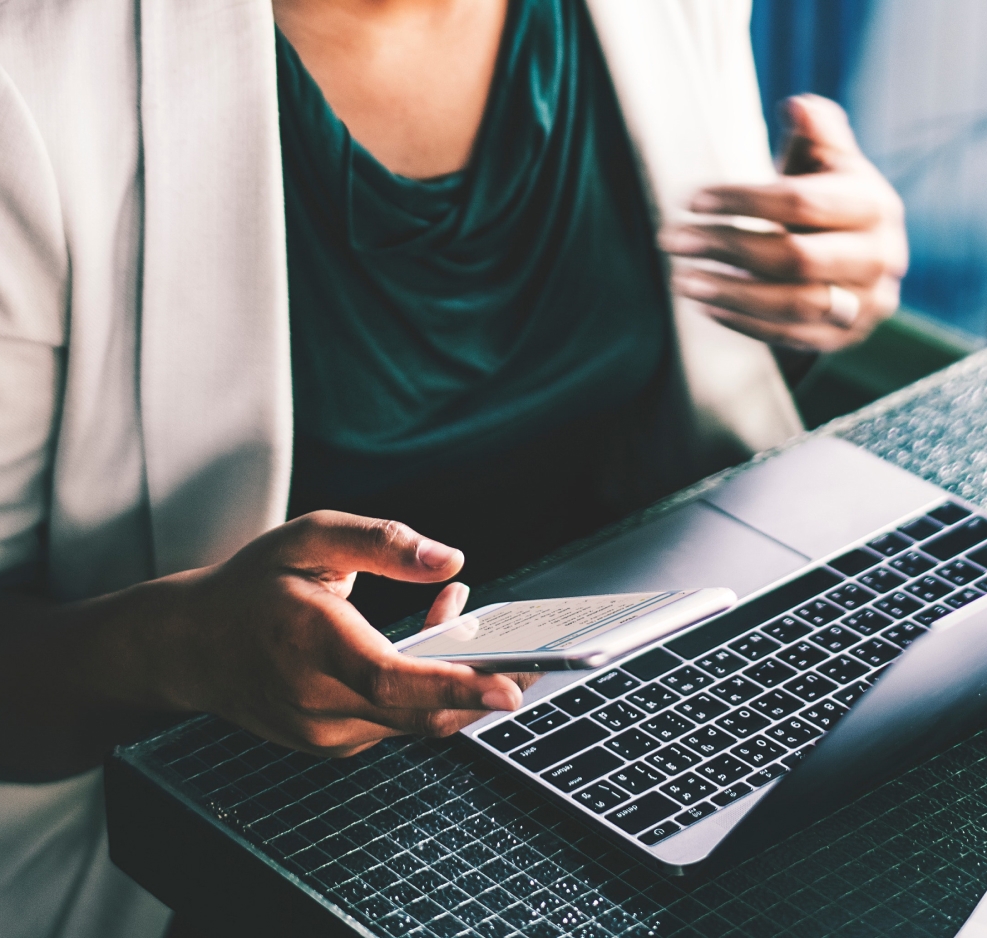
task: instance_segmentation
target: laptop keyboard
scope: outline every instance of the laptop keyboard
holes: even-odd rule
[[[620,834],[648,848],[789,772],[908,646],[944,616],[987,594],[987,519],[951,501],[817,566],[696,628],[552,696],[505,717],[475,736],[489,749]]]

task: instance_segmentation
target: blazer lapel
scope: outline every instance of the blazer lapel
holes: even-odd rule
[[[587,0],[643,174],[661,216],[676,217],[697,187],[716,182],[764,182],[774,176],[748,38],[750,2],[736,0]],[[715,323],[692,300],[673,299],[678,360],[674,363],[683,384],[677,396],[682,406],[676,418],[683,427],[681,441],[697,468],[706,473],[778,443],[801,430],[801,421],[768,346]]]
[[[141,0],[141,111],[145,188],[145,209],[140,372],[140,400],[156,571],[161,574],[220,560],[284,518],[290,474],[292,418],[286,262],[272,11],[265,0]]]

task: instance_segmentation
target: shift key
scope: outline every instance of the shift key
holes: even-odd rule
[[[597,743],[611,735],[607,730],[590,720],[585,718],[542,737],[512,753],[510,758],[531,771],[536,772],[556,763],[578,751]]]

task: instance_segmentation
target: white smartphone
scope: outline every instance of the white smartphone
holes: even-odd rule
[[[482,671],[537,671],[594,669],[731,607],[738,600],[734,592],[723,587],[669,592],[616,594],[511,602],[488,605],[397,642],[395,647],[407,655],[464,663]]]

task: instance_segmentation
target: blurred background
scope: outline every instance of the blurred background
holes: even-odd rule
[[[788,95],[810,91],[835,99],[845,107],[864,151],[890,180],[905,201],[912,263],[902,289],[902,311],[863,347],[821,360],[798,389],[797,397],[810,426],[860,405],[965,355],[987,341],[987,54],[987,2],[972,0],[753,0],[752,38],[766,118],[776,146],[782,133],[776,104]]]

